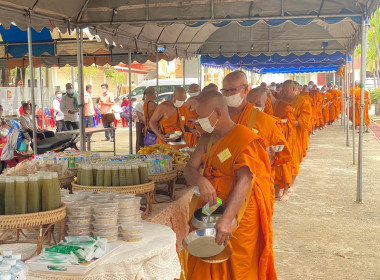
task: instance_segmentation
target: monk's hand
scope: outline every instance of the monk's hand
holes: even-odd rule
[[[191,133],[195,135],[196,137],[200,137],[201,135],[199,131],[195,129],[191,129]]]
[[[199,187],[200,193],[200,197],[203,201],[207,203],[209,202],[210,204],[210,206],[215,205],[217,202],[217,196],[216,191],[213,186],[207,178],[203,177],[202,177],[198,185]]]
[[[216,223],[215,227],[217,231],[215,241],[218,245],[222,245],[227,246],[228,243],[232,236],[233,224],[231,220],[224,217],[223,217]]]
[[[272,166],[275,161],[275,151],[273,147],[274,146],[272,146],[268,148],[267,151],[268,156],[270,160],[270,163]]]
[[[166,140],[164,135],[162,134],[158,134],[157,137],[162,141],[166,143]]]

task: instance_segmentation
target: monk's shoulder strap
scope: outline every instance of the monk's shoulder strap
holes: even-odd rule
[[[251,112],[251,113],[247,126],[247,129],[248,127],[251,131],[252,130],[255,123],[258,111],[257,110],[253,108]]]

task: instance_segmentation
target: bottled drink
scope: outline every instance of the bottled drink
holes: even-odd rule
[[[2,263],[4,264],[0,265],[0,280],[10,280],[11,278],[11,266],[7,264]]]
[[[125,166],[121,165],[118,167],[119,171],[119,185],[122,186],[127,186],[126,171]]]
[[[140,183],[139,170],[138,165],[134,164],[131,168],[133,181],[133,185],[139,185]]]
[[[54,197],[54,209],[56,209],[60,207],[61,205],[61,194],[59,181],[58,177],[58,173],[57,172],[53,172],[51,173],[52,179],[52,185]]]
[[[16,265],[16,260],[14,259],[8,259],[4,262],[7,264],[11,266],[10,272],[11,276],[11,278],[16,280],[17,279],[21,279],[21,277],[20,277],[22,273],[21,269]]]
[[[3,272],[5,273],[0,273],[0,280],[11,280],[12,278],[11,274],[8,272]]]
[[[132,170],[130,165],[126,165],[125,167],[126,173],[126,178],[127,186],[129,186],[133,185],[133,179]]]
[[[41,189],[39,185],[39,179],[38,175],[29,175],[28,191],[27,200],[27,212],[29,213],[33,213],[40,212],[41,210]]]
[[[3,261],[4,260],[12,258],[12,253],[14,253],[10,250],[6,250],[8,251],[3,251],[2,253],[3,257]]]
[[[143,184],[144,184],[149,182],[147,166],[146,163],[140,163],[139,165],[139,169],[140,183]]]
[[[15,214],[25,214],[27,211],[27,204],[28,178],[26,177],[18,176],[20,177],[16,177],[15,192]]]
[[[104,169],[104,186],[112,186],[112,167],[110,166],[105,166]]]
[[[120,183],[119,176],[119,170],[118,166],[114,165],[113,167],[112,165],[112,186],[118,186],[120,185],[119,181]]]
[[[14,215],[15,213],[15,179],[16,178],[8,176],[10,177],[6,177],[5,197],[5,204],[4,202],[5,208],[5,215]]]
[[[42,188],[42,203],[41,201],[42,207],[42,211],[49,211],[54,209],[55,204],[54,193],[54,189],[52,185],[52,178],[50,173],[44,173],[42,179],[43,183]]]
[[[5,176],[0,176],[0,215],[4,215],[5,213],[5,189],[6,185],[5,180]]]
[[[77,175],[77,184],[80,185],[82,184],[81,178],[82,168],[82,164],[80,164],[79,166],[78,164]]]
[[[20,270],[20,276],[19,280],[26,280],[26,265],[21,259],[21,254],[13,254],[11,258],[16,260],[16,265]]]
[[[104,166],[100,165],[99,165],[95,168],[97,169],[96,176],[96,186],[104,186]]]

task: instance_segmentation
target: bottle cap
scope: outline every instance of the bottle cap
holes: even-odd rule
[[[12,251],[10,250],[5,250],[7,251],[3,251],[2,254],[4,257],[11,257],[12,255]]]
[[[21,260],[21,254],[17,253],[18,254],[14,254],[13,253],[12,258],[17,260]]]

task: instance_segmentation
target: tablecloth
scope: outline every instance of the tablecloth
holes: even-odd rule
[[[38,272],[28,271],[28,280],[46,279],[50,280],[73,280],[77,279],[86,280],[148,280],[152,279],[163,280],[172,280],[180,277],[181,272],[181,268],[176,249],[176,235],[169,227],[154,223],[144,222],[143,240],[139,242],[122,242],[122,246],[116,249],[112,254],[108,256],[95,268],[85,275],[75,275],[56,272]]]

